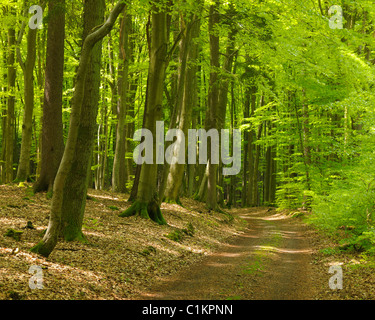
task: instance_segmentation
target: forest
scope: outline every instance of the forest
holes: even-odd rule
[[[322,260],[357,261],[364,269],[344,268],[344,274],[352,274],[354,284],[359,273],[364,282],[375,283],[369,275],[374,267],[375,235],[375,3],[370,0],[210,0],[35,0],[0,0],[0,116],[0,265],[0,299],[65,299],[66,292],[54,293],[28,289],[29,265],[41,265],[45,279],[57,287],[62,285],[56,269],[71,268],[85,285],[85,290],[76,288],[70,299],[115,299],[130,298],[162,275],[167,276],[213,253],[218,244],[247,232],[246,222],[265,230],[272,224],[278,231],[268,237],[272,247],[280,246],[286,234],[272,219],[283,215],[301,223],[320,240],[326,239],[314,248]],[[102,262],[106,258],[123,257],[128,262],[104,288],[95,290],[95,270],[117,269],[117,262]],[[319,297],[325,299],[375,299],[375,294],[369,289],[354,293],[345,289]],[[266,259],[255,251],[257,268],[249,267],[245,276],[255,276],[272,255]],[[96,267],[83,266],[75,260],[81,251],[80,260],[101,261]],[[223,299],[248,298],[243,292],[222,294]],[[264,219],[263,223],[255,219],[259,211]],[[66,286],[74,286],[73,277]]]

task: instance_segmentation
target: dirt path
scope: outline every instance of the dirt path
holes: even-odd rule
[[[296,219],[286,217],[266,209],[240,209],[232,212],[248,222],[248,226],[241,236],[236,237],[228,244],[218,249],[216,253],[206,257],[200,262],[182,270],[171,277],[162,279],[146,293],[136,299],[143,299],[188,300],[195,299],[233,299],[250,300],[263,299],[267,300],[304,299],[314,299],[314,280],[317,276],[311,267],[311,246],[308,228]]]

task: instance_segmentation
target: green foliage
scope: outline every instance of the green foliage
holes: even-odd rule
[[[366,250],[373,251],[374,240],[375,206],[375,161],[374,152],[363,152],[362,155],[340,170],[337,170],[336,175],[331,175],[330,186],[327,192],[315,195],[312,207],[313,213],[309,221],[330,234],[334,234],[340,229],[344,229],[347,233],[342,244],[345,249],[351,248],[357,250]],[[361,148],[366,149],[367,147],[362,145]]]
[[[186,235],[190,236],[194,236],[195,232],[195,229],[193,225],[189,222],[186,227],[187,228],[177,229],[176,229],[169,233],[164,235],[167,238],[171,240],[176,242],[180,242],[182,241],[184,236]]]
[[[107,207],[113,211],[117,211],[120,209],[116,206],[114,206],[111,205]]]
[[[98,228],[101,224],[97,218],[85,218],[83,224],[83,228],[93,230],[97,230]]]
[[[142,255],[147,256],[151,254],[155,254],[156,252],[156,251],[155,247],[151,246],[149,246],[141,252]]]
[[[182,229],[182,233],[183,231],[186,235],[193,236],[195,233],[195,228],[190,221],[189,223],[188,223],[186,228]]]
[[[4,235],[5,236],[10,237],[17,241],[20,241],[21,240],[21,236],[23,233],[23,231],[21,231],[10,228],[11,229],[8,229]]]
[[[322,248],[324,249],[320,249],[320,253],[321,253],[327,256],[334,255],[340,252],[337,248]]]
[[[171,240],[176,242],[180,242],[181,241],[183,236],[183,232],[180,230],[175,230],[169,233],[164,235],[167,238]]]

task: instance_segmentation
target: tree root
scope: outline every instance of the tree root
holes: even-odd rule
[[[166,225],[167,223],[164,218],[161,212],[160,207],[155,200],[153,200],[149,202],[141,202],[137,200],[126,210],[119,214],[119,217],[129,217],[134,215],[138,215],[142,218],[146,219],[150,219],[160,225]]]
[[[169,204],[176,204],[182,207],[184,207],[181,202],[179,198],[179,196],[176,200],[168,198],[166,198],[162,201]]]

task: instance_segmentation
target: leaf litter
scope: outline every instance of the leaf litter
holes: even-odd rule
[[[127,195],[89,189],[83,226],[83,231],[89,243],[70,242],[60,241],[50,256],[46,259],[28,250],[41,239],[43,231],[48,227],[50,201],[45,193],[30,194],[31,186],[26,184],[24,188],[13,185],[0,186],[0,299],[51,300],[72,300],[131,299],[146,291],[160,279],[171,276],[201,260],[206,256],[213,253],[221,245],[229,242],[235,237],[243,233],[246,226],[241,218],[235,214],[233,219],[226,214],[208,212],[203,203],[188,199],[182,199],[183,207],[172,204],[162,204],[162,211],[168,225],[160,226],[151,221],[136,217],[120,218],[117,214],[129,207]],[[375,263],[373,258],[357,252],[343,254],[338,250],[339,244],[318,231],[310,230],[312,257],[311,267],[319,280],[314,285],[316,293],[315,299],[322,300],[375,299]],[[331,265],[341,265],[343,272],[343,290],[333,290],[329,288],[329,278],[333,275],[328,272]],[[43,289],[30,289],[29,282],[33,274],[28,273],[30,266],[40,266],[43,273]],[[16,237],[8,236],[16,233]]]
[[[37,299],[50,300],[73,299],[83,300],[116,299],[129,299],[143,291],[160,278],[173,274],[182,268],[187,267],[213,251],[219,245],[241,232],[242,224],[238,218],[228,223],[227,215],[220,213],[211,213],[206,210],[204,204],[190,199],[182,199],[183,207],[171,204],[162,204],[162,211],[168,225],[160,226],[153,222],[139,217],[118,218],[118,213],[128,208],[127,195],[89,189],[83,225],[83,231],[88,240],[86,244],[78,242],[66,242],[61,240],[48,258],[44,258],[28,250],[40,240],[43,232],[47,227],[49,219],[49,211],[51,200],[47,198],[46,193],[30,194],[30,185],[25,184],[25,188],[14,185],[0,186],[0,299]],[[43,274],[43,289],[30,289],[29,282],[33,275],[28,272],[32,265],[41,266]],[[18,240],[6,235],[9,230],[17,231]],[[180,236],[178,241],[166,235],[179,232]]]

